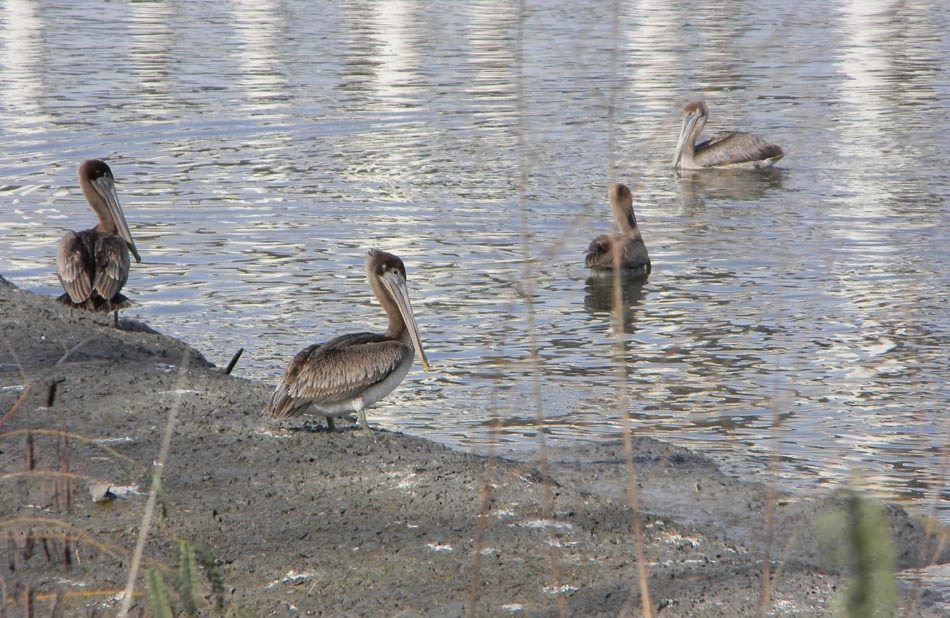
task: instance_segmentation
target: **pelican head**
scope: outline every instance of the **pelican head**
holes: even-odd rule
[[[619,183],[611,186],[608,192],[609,199],[615,220],[621,232],[626,235],[632,233],[637,224],[633,208],[633,200],[632,193],[628,186],[624,184]]]
[[[396,338],[408,336],[424,369],[429,372],[429,365],[424,351],[421,345],[421,340],[410,303],[407,287],[405,266],[400,258],[392,254],[377,249],[373,249],[368,252],[366,266],[370,284],[376,296],[386,311],[390,320],[386,335]]]
[[[782,148],[769,142],[757,135],[747,132],[728,132],[697,143],[708,117],[708,108],[703,101],[693,101],[685,106],[683,121],[674,156],[673,168],[686,170],[737,168],[768,168],[785,155]]]
[[[85,161],[79,166],[78,175],[83,194],[99,218],[98,231],[119,235],[127,244],[130,251],[135,258],[136,262],[141,262],[140,256],[136,248],[116,192],[112,171],[104,161],[95,159]]]
[[[686,105],[683,112],[683,119],[680,133],[675,151],[673,162],[673,168],[679,168],[684,152],[688,151],[692,152],[695,144],[695,140],[702,131],[708,117],[708,108],[703,101],[693,101]]]

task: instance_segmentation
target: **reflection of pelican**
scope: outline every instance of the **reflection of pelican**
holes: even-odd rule
[[[677,169],[697,169],[731,167],[770,167],[785,154],[779,146],[767,142],[762,138],[753,134],[741,132],[724,134],[697,144],[696,140],[702,131],[708,116],[708,108],[703,101],[692,101],[684,109],[684,116],[672,166]]]
[[[99,219],[97,227],[77,233],[70,231],[61,240],[57,257],[58,276],[66,293],[56,299],[69,306],[97,312],[115,312],[115,321],[118,325],[118,310],[126,307],[131,303],[120,291],[127,280],[130,266],[129,251],[133,254],[137,262],[141,262],[118,199],[115,188],[113,175],[108,165],[100,160],[87,160],[79,166],[78,175],[82,192]]]
[[[641,276],[624,276],[623,270],[621,274],[620,301],[620,308],[622,312],[623,332],[628,333],[634,332],[639,308],[647,294],[646,280]],[[612,278],[592,276],[585,281],[585,291],[584,306],[587,311],[593,314],[600,313],[608,313],[615,310],[615,290]]]
[[[364,410],[396,388],[408,372],[416,352],[425,370],[429,368],[409,301],[404,263],[397,256],[375,249],[368,253],[366,265],[371,288],[389,317],[389,324],[385,334],[357,333],[343,335],[323,344],[314,344],[299,352],[289,364],[280,383],[268,401],[264,414],[276,419],[295,417],[310,408],[327,419],[328,429],[335,430],[334,418],[356,412],[364,431],[369,432]]]
[[[628,275],[648,275],[651,270],[651,262],[636,221],[633,206],[632,192],[625,184],[615,184],[609,191],[612,212],[621,232],[610,235],[600,235],[591,242],[586,252],[585,263],[587,267],[597,270],[606,271],[613,270],[616,264],[615,259],[619,259],[620,268]]]
[[[787,170],[777,167],[761,168],[755,174],[741,168],[725,168],[714,174],[695,170],[685,170],[677,174],[676,183],[683,206],[693,207],[701,206],[706,202],[724,201],[729,202],[754,201],[764,199],[770,192],[782,189]]]

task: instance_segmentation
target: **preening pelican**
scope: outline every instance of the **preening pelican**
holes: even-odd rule
[[[345,334],[323,344],[314,344],[299,352],[291,361],[262,413],[274,419],[292,418],[310,410],[326,418],[329,430],[335,430],[334,418],[356,412],[362,429],[369,433],[365,410],[395,389],[407,374],[417,353],[424,370],[429,370],[408,296],[405,268],[401,258],[374,248],[368,253],[366,265],[370,286],[389,317],[388,328],[384,334],[363,333]]]
[[[88,160],[79,165],[78,176],[83,195],[98,217],[98,223],[94,228],[79,232],[67,232],[61,240],[57,256],[58,276],[66,293],[56,299],[69,306],[95,312],[113,312],[118,325],[118,311],[130,305],[129,299],[119,292],[127,281],[130,266],[129,251],[137,262],[141,262],[117,195],[112,172],[108,165],[100,160]]]
[[[749,167],[754,168],[769,167],[785,155],[779,146],[769,143],[757,135],[741,132],[729,133],[695,144],[704,127],[708,116],[708,108],[703,101],[693,101],[686,105],[681,129],[673,161],[673,168],[678,169],[693,169]]]
[[[619,258],[619,267],[628,275],[648,275],[651,270],[651,262],[635,217],[632,194],[629,188],[623,184],[616,184],[609,189],[609,197],[613,214],[620,231],[614,234],[598,236],[591,242],[586,252],[585,263],[587,267],[602,271],[611,271],[616,267],[615,258]]]

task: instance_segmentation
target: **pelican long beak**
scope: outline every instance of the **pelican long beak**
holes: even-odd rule
[[[91,183],[97,193],[103,198],[107,205],[109,213],[113,220],[120,236],[126,241],[129,248],[137,263],[141,263],[141,258],[137,250],[118,198],[113,181],[106,176],[101,176]]]
[[[693,130],[699,118],[699,114],[689,113],[684,118],[682,123],[681,130],[676,147],[673,160],[673,167],[678,169],[688,139],[692,139]]]
[[[421,338],[414,317],[409,298],[406,281],[395,272],[389,271],[382,276],[382,283],[389,294],[395,302],[408,330],[410,338],[424,370],[430,370],[426,356],[421,344]]]

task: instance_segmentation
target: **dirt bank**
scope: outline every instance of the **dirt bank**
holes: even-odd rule
[[[246,615],[406,616],[521,615],[614,616],[639,602],[632,512],[622,499],[626,480],[622,446],[611,443],[551,451],[547,480],[534,463],[483,459],[402,434],[377,431],[373,440],[347,425],[338,433],[267,427],[258,415],[271,386],[224,375],[182,343],[122,322],[126,331],[112,328],[111,319],[70,312],[49,299],[0,284],[0,411],[9,412],[0,430],[0,513],[5,531],[2,565],[7,606],[19,616],[29,590],[39,616],[49,615],[59,593],[65,616],[115,615],[116,593],[124,587],[147,496],[147,475],[157,455],[170,410],[178,413],[159,508],[145,551],[146,566],[164,565],[168,589],[178,590],[179,539],[209,550],[225,607],[245,609]],[[773,568],[768,615],[824,616],[845,579],[825,568],[814,533],[815,516],[833,501],[813,502],[786,495],[771,503],[766,487],[725,476],[703,456],[641,436],[633,444],[651,594],[660,616],[753,616],[758,610],[764,560]],[[897,508],[888,508],[903,567],[919,562],[928,552],[922,525]],[[939,598],[924,587],[902,587],[905,615],[946,616]],[[776,511],[770,551],[765,522],[770,503]],[[117,497],[109,502],[92,501],[104,482]],[[74,437],[44,434],[41,429],[66,430]],[[203,595],[213,601],[211,585],[202,584]],[[69,470],[58,477],[38,472]]]

